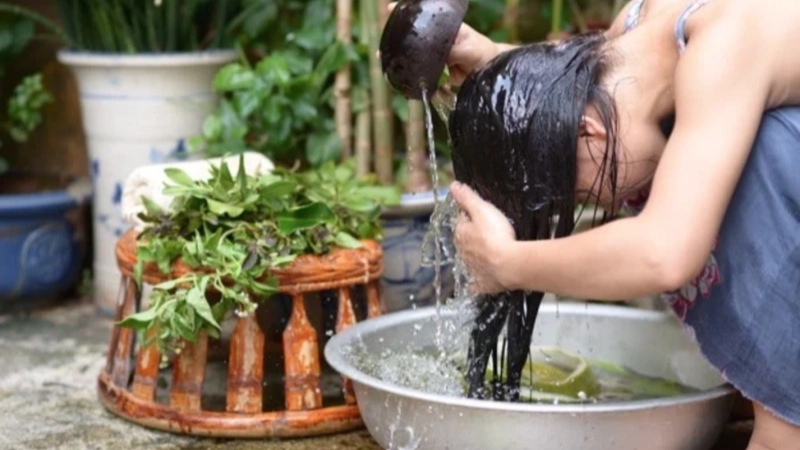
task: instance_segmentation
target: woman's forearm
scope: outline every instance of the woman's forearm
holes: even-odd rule
[[[516,241],[508,253],[504,263],[508,278],[504,284],[513,289],[546,292],[581,299],[619,301],[633,299],[674,289],[684,276],[680,269],[675,267],[675,259],[671,258],[665,242],[654,239],[654,233],[646,232],[641,218],[621,219],[588,231],[560,239],[537,241]]]

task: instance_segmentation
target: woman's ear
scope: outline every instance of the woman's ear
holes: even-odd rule
[[[583,138],[599,138],[605,140],[607,136],[607,130],[599,120],[591,115],[585,114],[581,120],[579,136]]]

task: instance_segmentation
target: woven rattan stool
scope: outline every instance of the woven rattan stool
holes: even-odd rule
[[[277,349],[271,353],[265,350],[265,332],[256,315],[235,319],[229,339],[213,339],[202,334],[196,343],[186,342],[186,346],[167,369],[159,368],[161,356],[154,346],[141,347],[134,330],[115,326],[112,332],[106,365],[98,380],[98,393],[101,403],[115,414],[144,426],[183,434],[233,438],[296,437],[340,432],[360,428],[362,423],[350,383],[337,375],[333,375],[340,400],[329,405],[323,394],[321,367],[320,334],[309,318],[306,305],[319,303],[320,293],[327,292],[335,303],[335,329],[329,332],[338,332],[356,323],[354,292],[361,291],[363,316],[372,317],[380,315],[379,281],[382,270],[382,252],[378,243],[366,240],[362,248],[355,250],[338,249],[322,256],[300,256],[289,266],[276,272],[288,310],[285,327],[277,335]],[[130,230],[117,242],[116,253],[122,277],[116,312],[117,321],[142,308],[142,294],[132,276],[136,260],[136,234]],[[265,378],[264,368],[271,357],[283,359],[282,374],[271,381]],[[222,355],[215,360],[227,360],[221,382],[210,382],[208,378],[215,353]],[[154,267],[145,267],[143,278],[145,286],[163,282],[167,278]],[[268,408],[263,399],[265,390],[279,390],[284,402],[273,409]],[[224,399],[218,408],[207,407],[206,392],[215,389],[224,389],[220,395]],[[171,279],[185,274],[191,269],[179,261],[174,264]],[[272,302],[273,298],[259,302],[258,311]]]

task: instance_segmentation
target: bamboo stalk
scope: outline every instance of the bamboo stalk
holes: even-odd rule
[[[352,157],[352,118],[350,93],[351,85],[351,66],[348,61],[337,73],[334,86],[335,108],[335,122],[337,133],[342,142],[342,160]],[[343,45],[348,46],[352,43],[351,23],[352,19],[352,0],[337,0],[336,8],[337,26],[337,38]]]
[[[588,26],[581,10],[580,6],[576,0],[568,0],[572,15],[575,22],[578,27],[580,33],[584,33],[588,31]]]
[[[563,9],[563,0],[553,0],[552,5],[553,9],[552,10],[551,34],[556,35],[562,31]]]
[[[421,101],[414,100],[410,100],[408,106],[409,111],[408,122],[406,128],[406,136],[407,150],[406,154],[407,166],[407,173],[405,187],[406,192],[423,192],[431,189],[430,177],[428,175],[428,161],[426,149],[426,136],[424,107]]]
[[[359,88],[351,89],[352,106],[356,115],[355,136],[355,148],[357,163],[357,169],[356,173],[358,177],[366,177],[371,171],[372,159],[373,155],[372,150],[372,115],[369,91]],[[359,22],[360,28],[360,45],[368,46],[369,41],[366,22],[363,15],[364,8],[363,6],[364,0],[360,0]]]
[[[519,20],[519,0],[506,0],[506,5],[504,17],[504,27],[509,30],[509,43],[515,44],[519,42],[519,28],[518,24]]]
[[[379,45],[380,33],[380,15],[378,11],[378,3],[382,0],[361,0],[362,19],[366,25],[369,48],[369,61],[371,85],[375,159],[374,164],[376,173],[379,180],[383,185],[390,185],[394,183],[393,168],[393,116],[390,104],[389,90],[383,75],[377,54]]]
[[[355,147],[357,162],[357,177],[364,177],[370,173],[372,149],[371,135],[372,129],[371,119],[372,121],[371,111],[366,94],[364,94],[366,105],[357,113],[355,134]]]

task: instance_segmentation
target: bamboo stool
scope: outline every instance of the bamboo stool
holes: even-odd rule
[[[301,256],[289,266],[275,272],[280,281],[279,292],[291,296],[291,314],[282,336],[283,375],[284,410],[265,411],[262,399],[264,386],[265,336],[254,314],[248,317],[238,318],[228,346],[226,405],[224,411],[207,411],[200,406],[209,359],[209,344],[221,342],[202,333],[195,344],[187,342],[181,353],[174,358],[167,402],[157,402],[156,394],[161,356],[154,346],[143,348],[136,343],[136,331],[114,325],[105,367],[98,379],[98,395],[102,404],[113,413],[143,426],[184,434],[230,438],[253,438],[310,436],[354,430],[363,426],[350,381],[341,376],[344,403],[336,405],[323,405],[320,364],[321,354],[317,339],[317,331],[308,319],[304,300],[306,295],[325,290],[335,290],[337,294],[336,334],[357,322],[350,289],[365,285],[367,317],[379,316],[382,312],[379,299],[379,282],[382,269],[382,250],[375,241],[364,241],[364,247],[356,250],[337,249],[323,256]],[[115,321],[140,310],[142,295],[132,275],[136,260],[136,234],[130,230],[117,242],[116,253],[122,277]],[[144,284],[156,284],[168,279],[153,266],[144,268]],[[189,267],[179,261],[173,265],[171,277],[176,278],[188,273]]]

